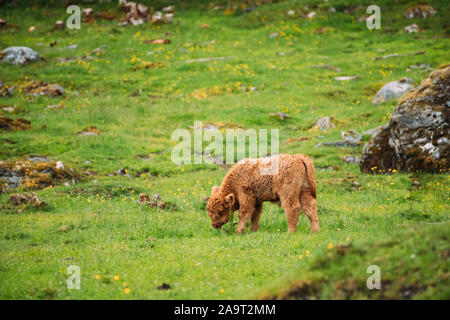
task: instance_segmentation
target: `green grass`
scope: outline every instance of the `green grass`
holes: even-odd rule
[[[436,225],[428,226],[418,226],[407,231],[397,232],[391,236],[381,239],[375,237],[365,241],[358,241],[354,243],[350,240],[345,244],[334,246],[329,246],[329,252],[313,259],[305,268],[297,269],[293,280],[283,283],[259,296],[260,298],[299,299],[448,299],[449,289],[448,259],[450,252],[448,246],[448,222]],[[380,271],[380,289],[367,290],[367,278],[373,274],[373,270],[367,268],[378,266]]]
[[[405,71],[410,64],[429,63],[434,68],[447,63],[450,44],[446,27],[450,7],[447,1],[432,1],[438,14],[425,20],[403,19],[402,14],[413,2],[379,1],[382,14],[382,29],[369,31],[358,19],[365,11],[364,1],[352,1],[364,8],[350,16],[341,12],[347,1],[314,1],[283,2],[259,6],[248,14],[237,11],[228,16],[205,1],[178,5],[173,25],[117,27],[117,21],[98,21],[92,24],[82,24],[81,30],[50,31],[54,21],[65,18],[65,8],[56,4],[20,7],[4,6],[0,17],[21,28],[0,31],[0,48],[16,45],[25,45],[37,50],[46,60],[22,67],[0,64],[1,80],[10,86],[20,85],[29,79],[61,84],[67,91],[62,98],[30,97],[17,89],[12,97],[0,97],[0,105],[18,105],[15,113],[2,112],[3,116],[29,119],[33,128],[26,131],[1,131],[0,160],[19,160],[30,154],[46,155],[80,171],[87,170],[96,173],[71,186],[60,185],[34,192],[49,204],[45,209],[26,208],[21,212],[7,204],[9,194],[0,194],[0,299],[231,299],[257,297],[282,279],[303,278],[314,269],[313,279],[341,279],[352,277],[364,285],[367,265],[379,264],[382,272],[397,266],[407,268],[409,260],[396,257],[416,255],[420,270],[428,273],[447,262],[448,257],[426,254],[426,248],[432,248],[432,241],[422,243],[419,251],[410,246],[389,245],[383,249],[392,256],[378,261],[374,253],[366,259],[345,258],[337,263],[329,255],[328,245],[353,243],[368,250],[371,246],[398,233],[398,239],[411,239],[411,230],[421,230],[421,238],[433,237],[437,230],[423,225],[438,224],[438,232],[445,235],[448,228],[449,197],[448,174],[390,174],[376,176],[361,174],[357,165],[342,163],[344,155],[360,155],[362,149],[314,148],[315,143],[339,140],[341,130],[354,129],[361,132],[386,123],[397,101],[374,106],[370,99],[382,84],[406,76],[413,78],[417,84],[427,75],[419,70]],[[171,162],[171,133],[177,128],[189,128],[195,121],[232,123],[244,128],[280,129],[280,152],[305,153],[312,157],[317,169],[319,217],[322,231],[312,236],[307,218],[302,214],[297,234],[286,234],[287,223],[283,210],[272,204],[265,205],[260,232],[234,235],[235,226],[228,224],[221,230],[212,230],[201,196],[208,196],[212,186],[220,183],[226,172],[214,165],[185,165],[180,167]],[[418,297],[449,299],[448,281],[435,281],[440,277],[448,277],[448,269],[441,268],[424,281],[419,277],[411,278],[418,288],[436,282],[434,289],[418,290]],[[140,192],[159,193],[163,200],[176,206],[172,211],[141,207],[136,201]],[[81,266],[81,290],[66,290],[66,268],[70,265]],[[337,127],[326,133],[307,130],[320,115],[333,117]],[[314,20],[287,16],[286,11],[306,12],[303,6],[318,4]],[[426,49],[426,54],[373,61],[372,57],[393,53],[409,53]],[[56,58],[93,55],[95,60],[59,64]],[[102,133],[96,137],[83,137],[76,134],[87,126],[97,126]],[[162,68],[133,71],[142,61],[165,63]],[[231,57],[222,61],[186,64],[186,60],[209,57]],[[425,32],[418,34],[403,34],[403,27],[416,22]],[[172,39],[169,45],[146,45],[143,40],[163,37]],[[332,295],[335,282],[324,283],[322,297],[346,298]],[[115,4],[95,4],[94,11],[117,11]],[[342,72],[308,67],[321,63],[343,68]],[[360,79],[347,82],[334,81],[338,75],[360,75]],[[288,112],[292,118],[282,121],[268,115],[277,111]],[[111,175],[120,168],[128,168],[131,177]],[[306,141],[283,144],[284,139],[308,136]],[[155,289],[165,281],[173,288],[166,291]],[[63,109],[48,110],[46,105],[63,103]],[[361,291],[353,297],[377,298]],[[154,154],[150,161],[139,159],[138,155]],[[99,56],[89,52],[106,44]],[[337,165],[337,172],[318,169]],[[76,50],[65,49],[69,44],[79,44]],[[242,92],[241,85],[258,90]],[[334,14],[327,12],[331,5],[339,11]],[[280,37],[268,38],[273,32],[280,32]],[[33,25],[37,28],[32,34],[27,29]],[[449,250],[447,241],[439,246]],[[211,25],[207,30],[200,26],[205,23]],[[361,188],[351,186],[355,179]],[[390,281],[397,280],[393,272]]]

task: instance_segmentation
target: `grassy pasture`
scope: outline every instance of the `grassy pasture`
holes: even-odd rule
[[[117,21],[101,20],[83,24],[80,30],[51,30],[55,21],[67,18],[63,5],[57,2],[19,1],[23,6],[2,6],[0,17],[19,27],[0,31],[0,49],[15,45],[28,46],[38,51],[46,60],[21,67],[0,63],[0,79],[10,87],[17,86],[11,97],[0,97],[0,105],[17,106],[12,113],[2,110],[0,116],[30,119],[32,128],[24,131],[0,131],[0,160],[18,160],[33,155],[45,155],[79,172],[91,172],[75,184],[59,184],[34,192],[49,204],[43,208],[24,207],[19,210],[8,203],[10,191],[0,193],[0,299],[244,299],[286,292],[293,283],[309,283],[308,296],[327,298],[449,298],[448,263],[449,176],[418,173],[361,174],[357,164],[346,164],[341,159],[347,155],[359,156],[363,148],[314,147],[317,143],[341,140],[341,131],[351,129],[361,132],[387,123],[396,105],[396,100],[373,106],[370,99],[383,84],[407,76],[419,83],[429,73],[407,67],[427,62],[434,69],[449,62],[448,1],[425,1],[438,10],[435,16],[425,19],[404,19],[402,13],[416,2],[381,0],[382,29],[370,30],[359,19],[368,4],[357,0],[351,4],[362,8],[346,15],[347,1],[284,1],[257,6],[251,11],[235,2],[217,10],[207,1],[177,3],[173,24],[117,27]],[[260,231],[237,236],[231,223],[218,230],[212,229],[202,200],[227,172],[217,165],[176,165],[171,161],[172,131],[194,125],[194,121],[253,129],[280,129],[280,153],[306,153],[315,160],[321,232],[312,236],[307,218],[301,214],[298,233],[286,234],[287,223],[283,210],[275,205],[265,204]],[[30,80],[61,84],[66,91],[63,97],[33,97],[24,92]],[[381,294],[364,290],[367,266],[378,263],[390,287]],[[140,192],[159,193],[171,210],[144,207],[136,203]],[[81,270],[81,290],[66,289],[66,268],[77,264]],[[330,116],[337,127],[324,132],[309,130],[318,117]],[[373,61],[374,57],[394,53],[406,54],[426,50],[425,54]],[[115,3],[91,5],[95,11],[119,12]],[[91,125],[101,130],[99,136],[81,136],[77,133]],[[402,29],[416,22],[425,32],[406,35]],[[145,39],[170,38],[171,44],[158,45],[146,43]],[[279,120],[268,115],[278,111],[290,114],[290,119]],[[338,66],[343,72],[310,67],[320,64]],[[187,63],[191,59],[219,57],[224,60]],[[336,248],[349,245],[353,249],[341,258]],[[361,76],[358,80],[336,81],[334,76]],[[58,58],[93,56],[89,58],[59,63]],[[160,63],[160,67],[145,69],[145,62]],[[171,290],[157,290],[162,283],[170,283]],[[311,11],[318,13],[312,20],[302,16]],[[284,143],[287,139],[303,137],[300,142]],[[127,169],[128,175],[113,174],[121,168]],[[146,2],[158,10],[162,2]],[[302,295],[287,294],[287,298],[306,298]],[[53,104],[61,104],[63,108],[47,109]],[[77,43],[77,49],[66,48]]]

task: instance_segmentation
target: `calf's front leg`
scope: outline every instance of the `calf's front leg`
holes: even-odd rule
[[[238,216],[239,220],[237,230],[236,228],[236,233],[240,234],[244,233],[249,220],[253,215],[255,211],[255,201],[254,201],[250,199],[245,199],[244,201],[240,202],[240,207]]]
[[[262,204],[258,204],[260,205],[257,205],[253,214],[251,218],[251,229],[252,231],[256,231],[259,230],[259,222],[263,207]]]

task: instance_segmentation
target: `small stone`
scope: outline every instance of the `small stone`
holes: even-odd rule
[[[215,131],[220,130],[218,129],[220,128],[215,125],[211,124],[208,124],[204,125],[202,129],[206,131]]]
[[[64,168],[64,166],[62,162],[61,161],[57,161],[55,167],[56,169],[60,169],[63,170]]]
[[[56,30],[60,30],[64,29],[64,22],[60,20],[59,20],[55,22],[54,29]]]
[[[47,108],[48,109],[57,109],[62,108],[62,105],[60,104],[56,104],[52,105],[48,105]]]
[[[174,13],[174,10],[175,6],[171,5],[169,6],[167,6],[161,9],[162,12],[170,13]]]
[[[351,80],[360,79],[360,77],[358,76],[341,76],[339,77],[335,77],[334,79],[338,81],[347,81]]]
[[[169,24],[173,23],[173,19],[174,15],[173,13],[168,13],[164,15],[164,22],[168,24]]]
[[[86,8],[82,10],[82,15],[85,22],[92,22],[94,19],[94,12],[92,8]]]
[[[160,11],[156,11],[154,15],[152,16],[151,21],[154,24],[161,23],[163,20],[163,15]]]
[[[413,25],[406,26],[404,29],[405,32],[408,33],[414,33],[423,32],[423,30],[416,24],[411,24]]]
[[[282,120],[290,118],[290,117],[287,113],[279,112],[274,112],[276,113],[272,113],[271,112],[270,117],[276,117]]]
[[[2,110],[8,112],[15,112],[13,111],[17,108],[16,107],[15,105],[11,106],[2,107]]]
[[[280,34],[277,32],[269,34],[268,38],[269,37],[270,38],[274,38],[279,36]]]

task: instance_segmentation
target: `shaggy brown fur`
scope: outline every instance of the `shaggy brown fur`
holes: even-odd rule
[[[262,211],[263,201],[280,202],[285,211],[288,222],[288,232],[296,232],[300,207],[310,220],[313,233],[319,230],[319,225],[316,202],[316,186],[314,165],[308,156],[301,154],[292,155],[282,154],[270,158],[252,159],[246,159],[233,166],[225,177],[220,187],[213,187],[211,196],[208,200],[207,207],[208,214],[211,218],[213,228],[219,228],[228,221],[231,212],[239,209],[239,222],[236,232],[241,234],[245,231],[248,221],[251,220],[251,230],[256,232],[259,228],[259,221]],[[278,159],[278,171],[271,174],[261,174],[263,170],[271,165]]]

